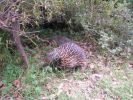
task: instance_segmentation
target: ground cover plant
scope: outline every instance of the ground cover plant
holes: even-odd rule
[[[133,98],[133,39],[133,20],[132,1],[124,0],[26,0],[1,0],[0,3],[0,99],[3,100],[132,100]],[[57,47],[57,44],[53,41],[49,41],[50,38],[56,36],[64,36],[75,42],[78,45],[85,49],[87,56],[88,68],[83,72],[79,69],[59,70],[56,65],[53,64],[49,65],[45,60],[46,53],[50,50]]]

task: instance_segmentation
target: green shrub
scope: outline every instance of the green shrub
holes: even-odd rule
[[[131,47],[132,43],[131,42],[132,39],[129,33],[132,34],[133,24],[132,13],[127,7],[129,3],[126,3],[125,1],[122,3],[117,2],[117,0],[115,1],[109,0],[111,1],[93,0],[90,2],[91,1],[86,1],[84,7],[85,5],[85,11],[81,11],[83,12],[79,14],[77,18],[81,20],[80,21],[85,30],[89,32],[95,32],[100,35],[100,38],[98,40],[99,43],[102,47],[103,48],[107,50],[111,53],[115,55],[126,55],[124,56],[130,55]],[[130,41],[130,43],[128,42],[127,44],[127,41]],[[94,38],[96,38],[95,36]]]

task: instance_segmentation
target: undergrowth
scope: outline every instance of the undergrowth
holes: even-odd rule
[[[7,55],[7,62],[4,67],[4,70],[2,74],[2,82],[6,85],[4,89],[2,89],[1,99],[4,100],[7,94],[9,95],[11,99],[14,99],[14,94],[15,93],[10,90],[14,87],[14,81],[18,79],[21,83],[21,85],[17,87],[16,86],[14,91],[15,91],[20,94],[23,99],[25,99],[32,100],[45,98],[47,100],[77,100],[85,100],[85,99],[89,100],[103,98],[110,100],[118,99],[125,100],[129,100],[133,99],[133,92],[132,83],[133,79],[132,77],[133,69],[129,67],[127,63],[125,63],[122,65],[117,64],[117,65],[113,62],[110,63],[114,66],[109,66],[103,67],[103,65],[99,65],[100,62],[97,62],[94,68],[91,69],[89,68],[83,73],[80,72],[80,70],[72,71],[73,72],[65,71],[60,71],[55,68],[55,70],[53,70],[51,66],[45,66],[47,67],[40,66],[41,61],[33,56],[39,53],[35,50],[31,50],[34,51],[33,55],[29,57],[29,61],[30,63],[27,69],[26,70],[22,69],[20,65],[19,66],[20,60],[18,62],[17,59],[19,56],[16,51],[16,55],[11,58],[11,56],[9,52],[5,50]],[[77,91],[74,85],[82,86],[84,86],[83,87],[79,87]],[[87,90],[83,90],[85,85],[85,89],[89,89]],[[70,95],[68,91],[72,91],[70,93]],[[95,72],[92,70],[96,70]],[[44,50],[46,49],[41,48]],[[89,94],[84,94],[87,93]]]
[[[11,35],[7,32],[0,30],[0,66],[1,76],[0,78],[3,85],[0,84],[0,100],[6,100],[7,96],[14,100],[17,92],[17,98],[22,98],[28,100],[42,99],[51,100],[88,100],[96,99],[121,100],[133,100],[133,80],[132,76],[133,70],[129,65],[128,61],[125,60],[123,64],[120,63],[116,60],[115,62],[107,61],[105,62],[111,62],[111,66],[106,66],[106,67],[102,64],[102,59],[98,60],[94,59],[95,64],[93,63],[83,74],[78,70],[70,72],[62,71],[57,70],[56,68],[53,70],[52,66],[45,66],[41,65],[42,61],[38,59],[39,58],[34,55],[38,56],[41,51],[45,52],[50,48],[42,45],[43,43],[39,41],[39,38],[44,39],[52,36],[59,35],[63,35],[75,40],[79,41],[85,37],[89,43],[90,39],[89,37],[93,38],[102,48],[103,55],[109,56],[113,57],[114,60],[116,56],[128,58],[131,58],[132,52],[133,40],[131,36],[133,24],[132,23],[132,13],[127,7],[128,3],[124,2],[123,4],[112,0],[108,2],[104,0],[78,0],[80,1],[74,0],[70,1],[62,0],[54,0],[50,2],[46,0],[40,1],[35,0],[30,3],[24,2],[25,6],[21,6],[24,11],[22,18],[22,22],[25,31],[29,30],[24,27],[26,23],[31,23],[26,15],[32,16],[34,15],[35,22],[33,23],[38,25],[40,24],[44,24],[45,21],[41,21],[46,19],[46,22],[53,22],[53,20],[60,21],[64,21],[70,26],[61,30],[53,29],[43,29],[39,34],[35,33],[35,37],[32,41],[32,36],[33,34],[29,36],[30,42],[26,40],[25,41],[26,35],[23,36],[22,40],[29,58],[29,65],[27,69],[23,69],[23,65],[19,54],[12,40]],[[81,32],[76,32],[81,29],[79,29],[78,25],[85,29],[82,35]],[[41,11],[40,7],[44,8],[42,7],[46,8],[46,14]],[[28,12],[26,3],[28,3],[29,8],[33,8],[34,9]],[[97,39],[96,35],[100,36]],[[95,35],[94,38],[90,36]],[[43,16],[43,19],[39,18]],[[56,24],[52,25],[56,27]]]

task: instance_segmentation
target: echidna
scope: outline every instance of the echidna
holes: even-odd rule
[[[62,68],[73,68],[77,66],[83,67],[82,68],[83,71],[87,66],[87,59],[84,49],[81,48],[81,47],[76,44],[72,42],[66,42],[68,43],[64,43],[58,47],[53,49],[54,50],[48,53],[47,54],[47,60],[50,62],[56,61],[60,61],[59,64],[61,65],[58,65]]]

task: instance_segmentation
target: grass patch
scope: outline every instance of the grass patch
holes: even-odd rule
[[[6,56],[3,56],[6,58],[6,62],[2,76],[2,82],[7,85],[6,86],[2,91],[2,96],[1,94],[2,99],[7,93],[13,100],[14,98],[14,92],[10,92],[12,88],[15,88],[14,91],[19,93],[24,98],[22,99],[31,100],[36,100],[44,98],[47,100],[83,100],[88,99],[86,100],[99,99],[112,100],[116,99],[127,100],[132,100],[133,98],[133,69],[128,67],[127,64],[119,65],[114,63],[116,62],[112,62],[113,67],[108,67],[100,66],[99,67],[98,62],[97,59],[94,67],[96,68],[90,69],[89,68],[83,73],[81,73],[80,70],[66,71],[61,70],[61,71],[57,70],[56,66],[53,71],[52,66],[48,66],[44,68],[44,67],[40,66],[40,61],[34,55],[38,54],[38,51],[34,50],[31,51],[29,50],[26,51],[33,54],[28,58],[30,63],[27,69],[23,70],[20,65],[19,67],[18,65],[21,61],[17,59],[19,55],[17,53],[12,57],[9,51],[7,50]],[[14,81],[15,80],[20,80],[21,84],[19,87],[14,87],[13,83]],[[45,48],[44,51],[47,51],[47,48]],[[94,73],[93,69],[97,70]]]
[[[111,74],[109,75],[105,75],[103,79],[98,83],[98,87],[102,87],[100,88],[103,89],[106,96],[105,95],[106,99],[110,98],[111,99],[115,99],[128,100],[132,100],[133,98],[133,76],[132,78],[133,74],[133,70],[129,68],[127,67],[129,66],[124,66],[122,67],[121,65],[121,69],[117,69],[117,67],[113,67],[111,71]]]
[[[3,75],[3,79],[2,81],[8,86],[3,90],[3,94],[9,93],[13,85],[12,84],[13,80],[18,79],[22,80],[21,81],[22,86],[19,88],[19,92],[20,92],[24,99],[32,100],[37,99],[41,99],[41,95],[44,95],[45,98],[49,98],[51,95],[55,94],[55,95],[54,99],[61,100],[83,100],[87,99],[89,100],[99,98],[99,94],[103,96],[104,99],[112,100],[114,99],[129,100],[133,99],[133,76],[133,70],[126,66],[125,65],[116,67],[115,65],[109,68],[110,70],[109,74],[98,73],[105,69],[102,67],[103,68],[98,67],[97,73],[92,73],[88,68],[85,73],[81,73],[80,70],[75,71],[71,72],[61,71],[57,70],[53,72],[53,71],[52,67],[48,66],[45,68],[41,68],[36,64],[35,63],[36,59],[32,57],[30,59],[30,66],[23,73],[23,70],[18,66],[13,65],[15,64],[10,64],[5,67]],[[88,78],[96,74],[103,75],[101,79],[96,81],[94,77],[90,79]],[[76,90],[78,92],[72,97],[68,94],[68,91],[74,91]],[[66,90],[60,90],[59,88],[61,84],[65,84],[64,85],[63,89],[66,85]],[[79,90],[73,87],[77,84],[80,84],[77,86],[81,86],[81,87],[77,87]],[[86,89],[89,87],[88,92],[87,91],[83,89]],[[61,91],[57,96],[56,94],[60,91]],[[9,95],[13,98],[13,94]],[[91,83],[87,83],[88,81],[93,82]],[[87,93],[89,94],[84,94],[85,91]],[[83,85],[84,88],[82,88],[82,86]],[[71,92],[70,93],[72,96]],[[85,97],[88,96],[90,97]]]

